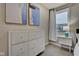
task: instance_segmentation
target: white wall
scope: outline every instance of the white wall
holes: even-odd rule
[[[45,37],[44,37],[46,41],[45,41],[47,44],[48,40],[48,17],[49,13],[48,9],[44,8],[41,4],[34,4],[40,8],[40,26],[29,26],[27,22],[27,25],[21,25],[9,24],[5,24],[5,10],[6,12],[5,8],[5,4],[0,4],[0,55],[2,51],[4,54],[5,55],[7,55],[7,43],[8,45],[7,41],[8,43],[7,37],[8,39],[7,32],[10,30],[16,30],[27,29],[25,30],[29,29],[33,29],[38,28],[45,31]],[[28,10],[28,9],[27,8],[27,10]],[[16,12],[16,11],[15,10],[15,12]]]

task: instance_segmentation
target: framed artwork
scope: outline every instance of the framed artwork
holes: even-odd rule
[[[38,26],[40,25],[40,12],[39,8],[31,4],[29,4],[29,25]]]
[[[6,3],[6,23],[15,24],[19,24],[26,25],[27,23],[27,7],[26,3]]]

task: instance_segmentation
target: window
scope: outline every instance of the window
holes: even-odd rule
[[[65,32],[69,32],[68,17],[69,11],[68,7],[67,9],[64,9],[56,12],[56,30],[58,35],[64,35]]]

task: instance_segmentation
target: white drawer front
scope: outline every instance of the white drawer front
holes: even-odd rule
[[[10,32],[10,39],[12,43],[13,44],[20,43],[26,41],[28,41],[28,33],[24,31],[17,31],[19,32],[15,31],[14,32]]]
[[[38,54],[37,49],[33,48],[34,49],[29,49],[30,51],[29,52],[29,56],[34,56]]]
[[[29,54],[30,56],[34,56],[38,54],[43,51],[44,51],[45,47],[44,46],[40,47],[39,46],[35,48],[29,48]]]
[[[33,40],[29,42],[29,49],[32,48],[30,49],[37,48],[37,44],[38,44],[37,40]]]
[[[45,46],[45,39],[43,38],[39,38],[38,41],[40,46]]]
[[[38,30],[34,31],[36,30],[33,30],[29,32],[30,40],[39,39],[37,38],[44,37],[44,33]]]
[[[31,55],[36,55],[43,51],[45,48],[45,43],[43,42],[46,42],[42,39],[36,39],[38,40],[33,40],[29,42],[29,51],[30,49],[29,54],[29,55],[33,56]]]
[[[19,45],[12,46],[12,52],[11,50],[12,56],[27,56],[28,54],[28,44],[24,43],[23,44],[19,44]]]
[[[30,40],[38,39],[43,37],[45,36],[41,35],[35,34],[37,35],[30,35]]]
[[[30,56],[34,56],[38,54],[39,53],[38,48],[39,50],[38,41],[39,40],[33,40],[29,42],[29,54]]]
[[[36,39],[38,40],[33,40],[29,42],[29,48],[36,48],[40,47],[45,46],[45,40],[43,39]]]

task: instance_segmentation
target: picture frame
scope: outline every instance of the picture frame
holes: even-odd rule
[[[34,5],[33,4],[29,4],[29,19],[28,23],[29,21],[29,25],[34,26],[39,26],[40,24],[40,9]]]
[[[15,24],[26,25],[27,23],[27,4],[25,3],[6,3],[6,19],[5,23],[8,24]]]

